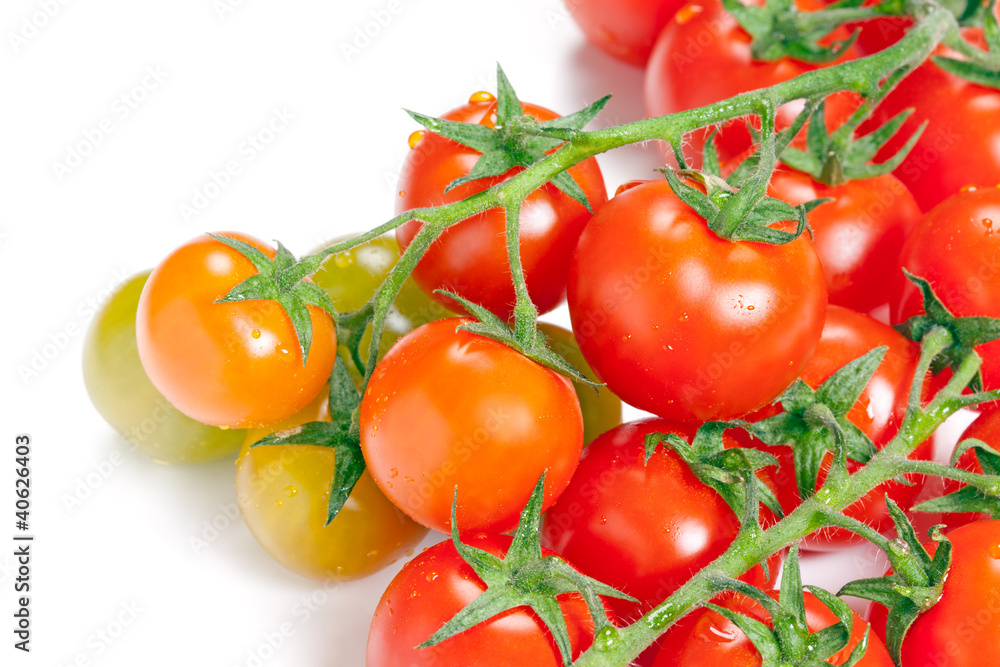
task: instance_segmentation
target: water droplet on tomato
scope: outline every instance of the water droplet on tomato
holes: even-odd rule
[[[746,309],[751,311],[755,309],[755,306],[753,305],[748,305]]]
[[[676,12],[675,20],[679,25],[683,25],[699,14],[703,11],[703,7],[694,3],[689,3]]]
[[[259,339],[262,335],[260,330],[258,329],[253,329],[251,333],[252,338],[257,339]]]
[[[469,96],[469,103],[487,103],[492,102],[496,100],[495,96],[489,92],[485,91],[478,91]]]
[[[296,487],[290,485],[284,489],[284,492],[287,497],[294,497],[298,492]]]
[[[978,187],[974,185],[968,184],[970,185],[961,186],[960,191],[964,193],[969,192],[974,192],[978,190]]]
[[[988,552],[990,557],[995,560],[1000,560],[1000,544],[995,544],[988,547]]]
[[[389,469],[389,476],[390,478],[394,478],[399,475],[398,474],[398,469],[394,467]]]
[[[625,343],[629,341],[631,337],[631,334],[626,334],[621,337],[622,342]]]
[[[227,425],[221,425],[217,428],[219,428],[222,430],[229,430],[230,427]]]
[[[276,499],[275,502],[277,506],[282,506],[282,500],[280,499]]]
[[[425,130],[417,130],[410,134],[408,138],[408,144],[410,149],[414,149],[420,141],[425,135]]]
[[[378,550],[372,550],[368,552],[367,552],[366,556],[369,558],[373,558],[377,556],[379,554]]]
[[[339,253],[335,255],[333,260],[335,265],[340,268],[345,268],[349,266],[353,263],[353,253],[346,251],[348,252]]]
[[[401,190],[398,192],[398,196],[400,197],[404,197],[405,195],[405,191]]]
[[[426,580],[429,582],[436,580],[439,576],[438,573],[431,571],[433,572],[428,572],[426,576]]]
[[[982,224],[985,229],[986,236],[990,236],[994,233],[993,227],[993,223],[992,219],[988,218],[982,218]]]

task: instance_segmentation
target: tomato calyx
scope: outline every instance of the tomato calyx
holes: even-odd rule
[[[332,299],[319,285],[303,280],[313,270],[308,262],[299,262],[285,246],[277,242],[277,252],[273,260],[260,250],[241,240],[217,234],[208,234],[211,238],[224,244],[246,257],[256,267],[257,273],[234,287],[215,303],[226,303],[250,300],[269,300],[278,303],[288,316],[293,326],[300,348],[303,368],[305,368],[312,341],[312,323],[307,306],[315,306],[324,310],[335,320],[336,314]]]
[[[847,418],[848,414],[874,375],[888,348],[881,346],[850,362],[833,374],[815,390],[801,380],[796,380],[779,399],[783,412],[755,423],[745,423],[744,429],[769,446],[791,446],[797,486],[801,498],[806,499],[814,495],[824,458],[828,452],[834,453],[834,461],[826,479],[831,484],[848,475],[846,460],[850,459],[859,463],[866,463],[877,453],[877,449],[867,434]]]
[[[799,561],[799,546],[793,545],[783,568],[781,585],[777,600],[758,588],[737,580],[719,578],[715,585],[750,598],[765,608],[771,618],[770,625],[720,605],[708,603],[704,606],[720,614],[743,631],[760,654],[764,665],[779,665],[791,667],[825,667],[830,664],[829,659],[844,650],[850,644],[855,616],[849,606],[837,596],[817,586],[803,586]],[[838,622],[812,633],[807,625],[805,593],[806,589],[834,614]],[[846,661],[838,664],[848,667],[855,665],[863,657],[868,646],[870,626],[866,629],[863,639],[855,645]]]
[[[574,592],[583,598],[593,619],[595,636],[614,632],[600,595],[636,602],[634,598],[581,573],[557,556],[543,556],[539,533],[545,474],[543,473],[521,515],[519,524],[505,557],[499,558],[481,549],[462,543],[458,532],[457,513],[458,486],[456,487],[452,508],[452,541],[458,553],[487,586],[487,590],[460,611],[417,648],[424,648],[436,645],[510,609],[527,606],[539,617],[551,634],[560,652],[564,665],[572,664],[571,646],[565,620],[556,596]]]
[[[483,153],[469,174],[450,183],[445,192],[466,183],[480,179],[498,177],[517,167],[527,168],[547,157],[547,153],[579,135],[583,127],[599,114],[610,99],[610,95],[605,96],[580,111],[548,121],[538,121],[525,114],[515,91],[499,64],[497,68],[497,89],[495,117],[492,128],[479,123],[466,123],[437,118],[406,110],[408,115],[426,128],[450,140]],[[550,183],[593,213],[592,207],[582,189],[569,172],[563,171],[550,179]]]
[[[952,493],[920,503],[912,508],[913,511],[937,513],[977,513],[988,514],[1000,520],[1000,453],[981,440],[970,438],[959,443],[952,456],[951,465],[956,467],[963,454],[970,449],[974,452],[982,471],[982,486],[969,484]],[[990,483],[988,477],[994,477],[994,483]]]
[[[825,64],[837,60],[857,39],[857,30],[846,39],[833,41],[825,45],[821,43],[830,33],[841,25],[845,19],[844,13],[829,10],[806,12],[799,11],[792,0],[767,0],[763,6],[746,5],[738,0],[723,0],[723,6],[752,38],[751,51],[753,58],[758,61],[771,61],[786,57],[813,64]],[[856,8],[861,2],[838,2],[832,9]]]
[[[536,362],[555,372],[565,376],[577,383],[597,388],[605,386],[593,380],[548,346],[545,334],[538,329],[535,323],[518,333],[489,310],[454,293],[443,290],[435,291],[455,300],[470,313],[474,320],[457,328],[462,329],[504,344]]]
[[[985,52],[965,44],[961,45],[961,52],[965,59],[937,55],[930,57],[936,66],[949,73],[973,83],[993,88],[1000,89],[1000,27],[995,9],[995,0],[986,2],[969,2],[964,13],[957,17],[961,25],[982,26],[987,48]]]
[[[342,358],[337,355],[331,377],[328,403],[331,421],[310,422],[290,430],[273,433],[254,443],[251,447],[286,445],[304,445],[326,447],[335,450],[335,469],[329,492],[327,526],[335,518],[346,502],[354,487],[365,471],[366,467],[360,444],[360,431],[354,415],[360,403],[360,395]]]
[[[741,520],[745,529],[759,528],[759,503],[763,503],[778,517],[782,517],[783,513],[779,502],[773,491],[754,473],[759,469],[779,464],[777,459],[769,453],[749,448],[725,448],[723,435],[726,430],[742,423],[714,421],[706,423],[699,427],[690,445],[681,437],[672,433],[651,433],[645,436],[645,460],[647,464],[659,446],[672,448],[701,482],[715,490]]]
[[[904,268],[907,279],[919,288],[922,293],[924,314],[915,316],[893,327],[909,339],[919,342],[933,327],[941,326],[951,334],[952,343],[932,361],[931,370],[936,374],[947,368],[957,370],[967,358],[976,353],[974,348],[979,345],[1000,339],[1000,318],[982,317],[956,317],[935,294],[932,287],[928,281],[911,273]],[[983,385],[981,372],[977,371],[968,386],[975,391],[982,391]]]
[[[912,525],[900,508],[890,499],[886,497],[886,504],[895,523],[898,537],[888,542],[885,549],[895,573],[886,576],[852,581],[842,587],[838,594],[868,599],[883,605],[889,610],[886,631],[886,646],[896,663],[900,663],[901,647],[907,631],[920,614],[930,608],[940,600],[952,558],[952,544],[940,530],[941,526],[936,526],[927,531],[931,541],[938,544],[932,556],[918,538]]]

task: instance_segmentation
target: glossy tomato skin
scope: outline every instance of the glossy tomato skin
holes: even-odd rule
[[[492,209],[448,228],[429,248],[412,275],[427,294],[455,312],[466,312],[450,299],[433,293],[437,288],[451,291],[485,307],[505,321],[512,320],[515,300],[505,240],[505,217],[502,209]],[[592,215],[586,208],[549,183],[528,194],[521,208],[520,245],[521,259],[530,296],[540,312],[549,312],[564,299],[570,257],[582,230]],[[518,167],[501,177],[474,181],[444,192],[448,185],[456,179],[467,175],[480,157],[478,152],[427,131],[404,160],[396,201],[397,212],[455,202],[479,192],[521,171]],[[567,170],[585,193],[594,211],[598,210],[608,198],[603,178],[595,160],[591,158]],[[496,108],[496,101],[473,101],[444,115],[446,119],[492,126]],[[402,249],[406,249],[423,224],[418,219],[397,228],[396,237]],[[559,117],[549,110],[531,104],[523,104],[524,112],[540,121]]]
[[[967,524],[947,533],[953,545],[952,564],[944,584],[942,595],[936,604],[918,617],[910,628],[902,644],[901,667],[978,667],[995,662],[997,639],[1000,635],[1000,521],[986,520]],[[887,610],[880,605],[874,605],[871,621],[874,630],[884,637]],[[927,546],[932,555],[938,546],[934,543]]]
[[[712,609],[700,608],[681,619],[664,637],[663,646],[651,667],[697,667],[723,665],[730,667],[759,667],[763,664],[760,654],[743,632],[733,623]],[[813,593],[805,592],[806,624],[814,632],[838,623],[837,618]],[[770,625],[770,614],[758,603],[742,595],[734,595],[718,603],[725,608]],[[884,644],[872,634],[863,657],[855,664],[859,667],[895,667]],[[864,639],[866,624],[857,614],[853,614],[852,630],[847,646],[828,660],[831,665],[841,665],[845,663],[854,647]],[[777,593],[772,591],[771,596],[777,599]]]
[[[905,414],[910,388],[919,358],[919,348],[890,327],[868,316],[837,306],[829,306],[820,343],[799,377],[808,385],[816,388],[843,366],[873,349],[883,345],[888,347],[884,359],[848,414],[848,419],[869,436],[877,448],[883,448],[896,434]],[[891,529],[893,524],[883,499],[886,494],[905,510],[913,505],[922,487],[918,484],[908,485],[892,481],[877,486],[843,512],[882,532]],[[756,447],[774,454],[779,459],[779,470],[775,475],[779,499],[786,514],[794,510],[801,502],[795,478],[792,450],[788,447],[769,447],[749,438],[741,431],[734,431],[733,436],[742,444]],[[862,540],[851,532],[841,528],[825,528],[804,538],[802,548],[813,550],[836,549]],[[919,446],[912,458],[931,459],[931,442]],[[754,421],[779,412],[779,407],[771,406],[748,417]],[[833,456],[828,453],[824,459],[817,487],[825,480]],[[853,473],[862,465],[848,459],[848,470]]]
[[[910,190],[923,211],[928,211],[966,186],[994,187],[1000,184],[1000,91],[966,81],[941,69],[929,60],[908,75],[877,107],[872,120],[880,123],[911,107],[914,112],[875,158],[880,161],[893,156],[925,120],[929,123],[914,147],[894,173]],[[980,33],[965,33],[974,40],[982,38]],[[955,55],[942,50],[942,55]]]
[[[101,307],[90,324],[83,346],[83,378],[88,393],[95,407],[104,419],[131,443],[158,463],[200,463],[214,460],[236,453],[246,433],[239,429],[224,430],[198,422],[184,415],[168,402],[150,381],[141,364],[137,349],[135,322],[140,293],[150,273],[146,271],[129,278]]]
[[[584,444],[587,445],[600,435],[622,423],[622,404],[620,399],[606,387],[597,388],[573,381],[573,385],[581,406],[584,428]],[[594,382],[600,381],[586,362],[572,332],[557,325],[549,323],[539,323],[538,328],[546,337],[547,346],[560,355]]]
[[[543,543],[572,561],[578,569],[639,599],[639,605],[621,599],[608,602],[621,620],[632,620],[655,606],[727,549],[738,533],[740,520],[716,492],[701,482],[675,452],[662,447],[644,464],[644,437],[650,433],[673,433],[690,441],[696,428],[658,418],[625,424],[599,437],[585,451],[570,485],[543,519]],[[768,584],[763,569],[759,565],[741,577],[755,585]],[[769,560],[770,574],[776,575],[782,558],[778,555]]]
[[[402,338],[378,364],[363,398],[360,411],[361,444],[370,473],[385,495],[417,522],[442,532],[450,532],[452,499],[458,486],[457,522],[463,531],[502,532],[513,529],[541,474],[546,471],[544,507],[550,506],[568,483],[577,464],[583,441],[583,424],[579,403],[570,381],[532,361],[503,344],[456,328],[467,321],[455,318],[428,323]]]
[[[569,303],[573,328],[585,357],[601,379],[627,403],[674,421],[697,422],[741,416],[770,402],[798,376],[820,337],[827,300],[821,262],[806,236],[782,246],[722,240],[709,230],[704,220],[673,194],[665,180],[648,182],[623,191],[596,214],[581,237],[570,268]]]
[[[406,565],[392,581],[379,602],[372,621],[367,647],[366,667],[441,667],[447,665],[460,665],[464,667],[554,667],[563,665],[558,649],[544,625],[528,607],[519,607],[503,613],[433,647],[416,649],[457,613],[487,589],[469,565],[462,560],[451,542],[446,541],[427,549]],[[574,659],[593,642],[594,623],[582,598],[572,593],[559,598],[570,639]],[[505,554],[512,539],[506,536],[480,534],[470,538],[463,538],[463,542],[499,557]],[[543,550],[544,555],[554,555],[549,550]]]
[[[922,214],[911,193],[898,179],[891,175],[853,181],[833,187],[819,183],[806,174],[788,169],[778,169],[771,179],[771,195],[794,205],[821,198],[835,199],[818,206],[808,216],[813,235],[812,242],[822,261],[830,303],[866,313],[888,304],[892,286],[896,279],[898,255],[905,239]]]
[[[299,344],[289,317],[276,302],[263,300],[215,303],[234,287],[257,272],[248,258],[205,234],[176,249],[155,268],[143,290],[138,306],[136,329],[139,354],[146,372],[157,389],[183,413],[203,423],[230,428],[258,427],[287,418],[308,404],[324,385],[332,369],[336,351],[335,327],[328,313],[311,305],[309,309],[313,332],[307,364],[303,367]],[[274,249],[247,235],[225,233],[229,237],[242,240],[273,257]]]
[[[977,316],[1000,317],[1000,187],[990,187],[960,192],[943,202],[921,218],[904,244],[899,257],[899,266],[928,281],[938,297],[951,312],[958,317]],[[895,325],[923,312],[922,298],[918,289],[899,272],[891,304],[891,320]],[[978,346],[976,350],[983,359],[982,371],[985,389],[1000,389],[1000,342],[995,341]]]
[[[346,251],[327,257],[311,278],[329,294],[338,313],[345,313],[362,309],[374,295],[398,261],[402,253],[394,237],[382,236]],[[455,316],[443,306],[430,298],[418,287],[411,277],[404,282],[389,311],[379,347],[379,357],[383,356],[400,337],[424,323]],[[371,328],[369,324],[360,346],[362,359],[366,361],[371,339]],[[347,347],[343,345],[340,350],[349,370],[356,372]],[[329,241],[321,247],[328,247],[347,239],[345,238]],[[360,375],[355,378],[360,382]]]
[[[646,64],[657,36],[670,19],[683,4],[685,0],[565,0],[566,6],[575,21],[585,34],[588,41],[613,57],[639,67]]]
[[[658,116],[704,106],[747,91],[778,84],[817,68],[785,57],[774,61],[754,61],[751,52],[751,38],[723,8],[720,0],[692,0],[678,10],[656,41],[647,66],[644,88],[646,109],[649,116]],[[745,119],[737,119],[724,125],[715,140],[719,156],[724,166],[748,155],[753,143]],[[858,104],[857,97],[847,93],[837,93],[827,98],[825,114],[828,127],[835,127],[848,118]],[[701,164],[701,151],[708,129],[689,133],[685,155],[695,167]],[[777,129],[788,127],[805,106],[797,102],[780,106],[776,120]]]
[[[416,546],[427,531],[400,512],[378,489],[366,471],[358,481],[341,511],[327,524],[329,494],[336,458],[333,449],[312,445],[250,446],[267,435],[314,421],[329,421],[326,392],[322,392],[312,403],[291,418],[263,428],[248,431],[237,462],[235,487],[238,504],[246,525],[265,551],[286,568],[305,577],[328,581],[347,581],[367,576],[396,561]]]

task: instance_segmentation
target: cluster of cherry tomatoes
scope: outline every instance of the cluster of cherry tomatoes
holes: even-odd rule
[[[700,424],[712,420],[761,420],[783,412],[777,397],[797,379],[816,390],[846,364],[880,347],[885,353],[866,386],[842,415],[878,449],[894,438],[906,414],[920,347],[890,327],[924,311],[922,294],[901,269],[926,279],[955,317],[1000,317],[1000,153],[1000,91],[964,81],[929,62],[920,66],[878,108],[873,123],[915,106],[909,125],[929,120],[928,129],[894,174],[828,185],[784,166],[773,174],[769,195],[792,204],[831,197],[808,215],[812,233],[780,246],[722,238],[662,180],[624,183],[610,200],[598,165],[592,157],[568,170],[590,207],[550,182],[528,195],[520,210],[520,256],[527,290],[541,314],[567,300],[574,331],[540,324],[548,346],[605,387],[579,385],[499,341],[469,331],[469,310],[442,290],[480,305],[503,322],[513,322],[515,300],[502,209],[490,210],[447,228],[422,257],[388,312],[374,371],[364,378],[332,315],[364,309],[422,227],[420,219],[327,259],[306,282],[288,281],[289,251],[234,232],[198,237],[122,287],[96,317],[85,344],[85,378],[93,403],[109,423],[160,463],[198,463],[238,452],[235,492],[247,526],[268,553],[292,571],[316,579],[343,580],[367,575],[408,554],[430,529],[451,533],[453,515],[464,542],[501,558],[534,487],[544,473],[542,543],[587,575],[621,590],[633,599],[606,601],[613,622],[626,624],[657,605],[726,550],[740,530],[740,516],[669,446],[647,453],[646,435],[666,432],[691,443]],[[813,67],[786,58],[766,63],[753,61],[748,37],[717,0],[567,3],[592,43],[645,70],[649,114],[677,112],[791,78]],[[526,607],[512,608],[430,648],[415,649],[487,588],[447,539],[407,564],[386,591],[372,622],[367,665],[563,664],[559,649],[537,615]],[[955,557],[941,601],[913,625],[902,648],[903,666],[966,665],[993,653],[1000,628],[1000,523],[969,515],[947,515]],[[414,133],[398,187],[397,212],[452,203],[489,188],[517,172],[465,182],[483,154],[436,133]],[[701,608],[673,627],[643,659],[655,665],[760,664],[760,656],[738,627],[715,611]],[[357,445],[367,467],[334,517],[328,510],[340,450],[329,445],[253,443],[347,416],[338,446]],[[779,462],[757,472],[786,514],[803,501],[791,448],[770,446],[735,428],[726,433],[726,446],[768,451]],[[845,512],[880,532],[892,531],[886,495],[906,511],[926,495],[923,478],[881,484]],[[578,594],[558,598],[575,657],[593,643],[595,622]],[[442,118],[492,129],[503,99],[478,92]],[[729,123],[713,138],[723,165],[744,156],[752,141],[746,122]],[[336,363],[346,365],[360,394],[358,405],[336,405],[328,385]],[[866,26],[856,49],[885,49],[906,27],[898,22]],[[802,549],[833,550],[859,539],[845,529],[828,527],[804,538]],[[1000,389],[1000,342],[978,345],[985,389]],[[773,588],[783,555],[778,552],[740,577],[767,592]],[[986,408],[966,435],[1000,444],[1000,410]],[[809,593],[805,613],[812,630],[836,623],[835,614]],[[724,605],[767,624],[770,615],[750,598],[731,596]],[[892,665],[884,646],[872,634],[860,665]],[[858,103],[843,96],[829,100],[827,123],[845,119]],[[856,617],[849,642],[828,662],[840,665],[865,635],[865,623]],[[621,425],[621,400],[656,417]],[[559,117],[547,109],[524,102],[523,115],[542,123]],[[828,452],[817,463],[819,488],[833,460]],[[930,459],[931,443],[923,443],[911,456]],[[694,160],[707,133],[688,142]],[[929,396],[948,373],[924,382]],[[966,456],[957,465],[978,471],[976,460]],[[765,507],[761,522],[772,525],[778,517]],[[370,328],[359,344],[364,354],[372,343]]]

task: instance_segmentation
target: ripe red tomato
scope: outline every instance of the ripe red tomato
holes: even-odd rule
[[[876,160],[884,160],[896,152],[925,119],[929,124],[911,151],[894,173],[911,191],[922,210],[927,211],[967,186],[993,187],[1000,184],[1000,91],[969,82],[946,72],[930,61],[921,65],[900,83],[878,106],[872,119],[879,124],[908,108],[916,109],[898,132],[876,156]],[[942,48],[941,54],[954,56]],[[975,40],[976,33],[965,32]]]
[[[277,302],[261,300],[215,303],[234,287],[258,272],[249,259],[223,243],[204,234],[177,249],[155,268],[142,291],[136,318],[137,345],[142,364],[154,386],[181,412],[203,423],[230,428],[258,427],[287,418],[309,404],[329,378],[336,354],[336,334],[332,318],[320,308],[309,306],[313,334],[307,364],[303,367],[300,345],[289,317]],[[226,232],[227,237],[239,239],[274,257],[275,250],[261,241],[245,235]]]
[[[899,266],[928,281],[943,304],[957,317],[976,316],[1000,317],[1000,187],[989,187],[961,192],[947,199],[924,216],[914,228],[904,244],[899,257]],[[892,323],[899,323],[924,312],[920,291],[900,274],[896,281],[891,306]],[[983,359],[982,372],[985,389],[1000,389],[1000,340],[976,346],[976,350]]]
[[[722,554],[736,537],[741,521],[718,493],[701,482],[674,451],[661,446],[645,464],[644,437],[650,433],[674,433],[690,441],[695,427],[657,419],[624,424],[602,435],[586,448],[579,466],[564,494],[543,518],[542,541],[586,574],[638,598],[639,604],[621,600],[609,600],[609,604],[621,620],[633,619],[660,603],[698,571]],[[769,583],[759,565],[742,576],[755,586]],[[782,558],[776,555],[769,560],[770,576],[775,577]]]
[[[646,70],[645,97],[647,114],[657,116],[682,111],[706,105],[748,91],[784,82],[818,67],[787,58],[770,61],[755,61],[751,54],[751,38],[739,25],[734,17],[724,10],[719,0],[693,0],[681,8],[663,30],[654,47]],[[744,119],[737,119],[726,124],[715,139],[719,157],[724,164],[747,156],[753,141]],[[837,93],[827,98],[825,116],[829,127],[837,127],[857,108],[858,98],[850,93]],[[685,146],[685,154],[695,166],[700,165],[701,149],[709,130],[700,130],[687,135],[691,142]],[[780,130],[788,127],[805,106],[801,101],[784,105],[778,109],[776,127]]]
[[[712,665],[726,665],[732,667],[759,667],[763,664],[760,654],[743,632],[732,622],[713,610],[700,608],[686,616],[668,631],[663,640],[663,647],[651,667],[700,667]],[[839,620],[814,594],[805,592],[806,623],[811,632],[815,632],[836,624]],[[743,595],[734,595],[718,603],[725,608],[737,612],[771,626],[771,615],[758,603]],[[895,667],[884,643],[871,634],[864,656],[856,663],[856,667]],[[853,614],[852,631],[847,646],[828,660],[828,664],[841,665],[846,662],[852,650],[864,637],[866,625],[857,614]],[[777,593],[772,591],[771,596],[777,598]]]
[[[771,195],[794,205],[821,198],[832,198],[836,201],[824,203],[808,215],[813,234],[812,241],[822,262],[830,303],[867,313],[888,304],[892,285],[896,278],[896,261],[904,240],[921,215],[912,195],[898,179],[891,175],[852,181],[831,188],[819,183],[806,174],[788,169],[778,169],[771,179]]]
[[[641,67],[645,65],[657,37],[665,25],[681,6],[685,0],[564,0],[572,17],[583,31],[590,43],[622,61]]]
[[[911,384],[919,358],[919,348],[890,327],[869,317],[838,306],[829,306],[820,343],[799,377],[814,390],[844,365],[877,347],[885,345],[888,349],[882,362],[847,416],[849,420],[867,434],[877,448],[885,446],[897,432],[905,414]],[[881,531],[890,529],[894,525],[883,500],[886,493],[905,510],[913,505],[922,487],[891,481],[878,486],[846,509],[844,513]],[[783,510],[790,514],[801,502],[795,478],[792,450],[788,447],[768,447],[735,430],[732,436],[742,444],[759,448],[771,453],[779,459],[779,470],[774,476]],[[838,528],[825,528],[806,537],[801,544],[804,549],[821,550],[838,548],[862,539],[847,530]],[[920,445],[913,458],[931,459],[931,442]],[[833,458],[828,452],[822,465],[817,487],[824,481]],[[772,406],[753,415],[748,419],[755,420],[780,412],[780,407]],[[863,465],[848,459],[848,472],[855,472]]]
[[[580,238],[570,271],[569,302],[573,328],[587,361],[611,390],[629,404],[676,421],[697,422],[741,416],[770,402],[798,376],[820,338],[827,300],[820,259],[805,236],[783,246],[723,240],[709,230],[704,220],[675,196],[665,180],[647,182],[622,192],[596,214]]]
[[[995,662],[997,639],[1000,635],[1000,521],[990,520],[971,523],[949,532],[948,537],[953,544],[952,563],[944,583],[942,596],[935,605],[918,617],[911,626],[902,644],[901,667],[978,667]],[[884,637],[886,610],[880,605],[873,605],[871,622],[873,629]],[[937,547],[935,542],[927,547],[933,554]]]
[[[366,667],[438,667],[449,665],[468,667],[561,667],[563,663],[559,651],[545,626],[530,608],[520,607],[505,612],[435,646],[421,649],[414,648],[427,640],[452,617],[486,590],[486,586],[460,556],[451,542],[446,541],[427,549],[406,565],[392,581],[379,602],[373,618],[367,645]],[[593,642],[594,624],[586,605],[577,593],[560,596],[560,604],[568,630],[574,659]],[[505,554],[511,543],[511,537],[480,534],[464,542],[499,557]],[[543,555],[554,555],[545,549]]]
[[[448,228],[427,251],[412,275],[423,290],[446,307],[456,312],[465,312],[456,302],[433,292],[438,289],[451,291],[485,307],[507,322],[512,319],[515,300],[505,239],[505,217],[502,209],[492,209]],[[521,210],[520,245],[521,259],[530,296],[540,312],[550,311],[564,299],[570,258],[582,229],[592,215],[586,208],[549,183],[527,195]],[[400,177],[396,213],[419,207],[436,206],[461,200],[509,178],[523,169],[516,167],[503,176],[470,182],[445,192],[447,185],[469,173],[480,157],[480,153],[429,131],[421,137],[405,160]],[[607,200],[606,188],[597,163],[592,157],[568,170],[586,195],[594,211]],[[485,101],[472,101],[445,114],[442,118],[493,127],[497,102],[490,97]],[[398,228],[396,233],[399,244],[405,250],[423,224],[415,219]],[[541,121],[557,118],[557,114],[536,105],[523,104],[525,113]]]
[[[425,324],[399,340],[377,365],[360,406],[361,445],[371,475],[386,496],[417,522],[443,532],[449,532],[453,495],[458,485],[458,522],[463,531],[503,532],[514,527],[541,474],[546,471],[544,506],[548,507],[567,485],[580,457],[583,437],[582,413],[571,382],[501,343],[456,328],[466,321],[453,318]]]

